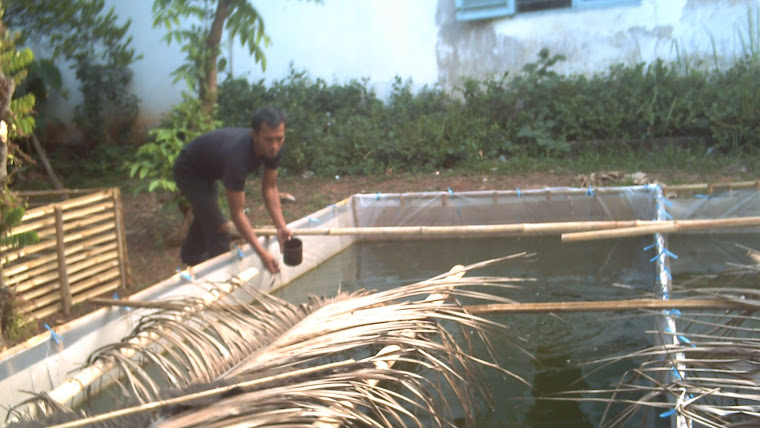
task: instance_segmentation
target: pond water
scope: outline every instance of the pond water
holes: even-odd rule
[[[651,237],[577,244],[563,244],[558,237],[525,239],[476,238],[472,239],[365,242],[354,245],[275,293],[289,301],[296,303],[304,301],[309,294],[331,296],[339,290],[352,291],[360,289],[381,290],[417,282],[447,271],[456,264],[468,264],[525,251],[536,254],[528,260],[506,262],[480,270],[472,274],[528,278],[536,278],[531,282],[523,283],[520,289],[500,291],[506,296],[521,302],[538,302],[600,300],[648,297],[654,287],[655,269],[650,260],[655,254],[643,250],[652,242]],[[540,399],[553,392],[605,388],[618,382],[625,371],[633,366],[630,362],[613,365],[595,372],[583,364],[600,358],[627,353],[653,345],[653,338],[644,332],[654,327],[652,318],[623,314],[592,312],[588,313],[489,315],[492,319],[509,327],[509,335],[496,341],[499,364],[528,381],[533,388],[498,372],[488,378],[488,386],[493,396],[496,411],[481,411],[480,425],[486,427],[534,427],[555,426],[596,427],[605,405]],[[516,349],[511,343],[519,343],[533,358]]]

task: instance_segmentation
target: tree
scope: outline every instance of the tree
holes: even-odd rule
[[[264,31],[264,21],[254,7],[246,0],[155,0],[153,5],[154,27],[165,27],[168,31],[163,40],[170,44],[175,41],[181,45],[187,61],[173,72],[174,82],[184,79],[200,99],[202,112],[207,115],[212,114],[217,98],[218,72],[226,67],[226,58],[222,57],[220,47],[224,30],[228,30],[230,39],[237,38],[240,44],[247,48],[256,61],[265,70],[266,61],[262,46],[266,47],[270,42]]]
[[[34,118],[32,114],[34,103],[34,95],[28,94],[14,98],[16,88],[26,77],[28,67],[34,58],[30,49],[17,50],[18,34],[9,34],[2,22],[3,6],[0,2],[0,246],[17,246],[36,240],[36,233],[12,234],[11,229],[20,223],[25,211],[24,204],[16,198],[9,187],[13,173],[7,169],[19,164],[19,156],[13,141],[32,132],[34,127]],[[0,348],[4,348],[5,344],[4,336],[8,327],[15,318],[13,292],[5,287],[2,269],[2,260],[0,260]]]
[[[137,98],[127,90],[131,77],[130,65],[140,58],[131,46],[132,38],[127,35],[131,22],[119,23],[113,7],[106,11],[104,0],[4,0],[6,12],[4,21],[7,27],[20,32],[19,44],[33,43],[39,46],[50,46],[52,58],[69,61],[76,73],[83,95],[83,103],[76,108],[75,120],[85,133],[88,145],[92,146],[109,138],[105,131],[110,116],[122,122],[127,118],[127,124],[119,123],[119,131],[124,132],[123,128],[131,126],[131,121],[137,117]]]

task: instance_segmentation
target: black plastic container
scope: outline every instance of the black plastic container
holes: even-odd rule
[[[284,264],[291,266],[295,266],[299,265],[302,261],[302,241],[297,238],[292,238],[284,242]]]

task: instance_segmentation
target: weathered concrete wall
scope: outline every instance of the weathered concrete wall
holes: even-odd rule
[[[438,83],[447,88],[455,86],[465,77],[483,78],[502,74],[507,71],[512,75],[519,72],[526,63],[535,62],[539,51],[546,46],[552,54],[564,54],[568,59],[555,67],[556,71],[567,74],[576,73],[588,74],[606,71],[610,65],[622,63],[630,65],[642,62],[650,63],[659,58],[671,61],[679,60],[694,66],[699,62],[710,67],[716,64],[714,53],[720,66],[730,63],[742,53],[741,36],[748,38],[748,9],[755,19],[758,8],[758,0],[642,0],[640,5],[633,5],[581,10],[564,9],[518,14],[512,17],[480,21],[458,22],[455,18],[455,0],[438,0],[436,19],[439,30],[437,46]]]

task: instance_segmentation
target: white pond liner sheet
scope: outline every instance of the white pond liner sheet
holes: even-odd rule
[[[550,188],[522,191],[518,189],[497,191],[408,193],[400,194],[357,194],[290,224],[292,229],[393,226],[447,226],[589,221],[710,219],[760,215],[760,192],[755,189],[726,191],[709,195],[692,195],[668,199],[659,185],[610,188]],[[139,319],[151,309],[103,308],[54,329],[0,354],[0,405],[9,408],[30,397],[25,391],[48,392],[70,404],[83,398],[77,392],[80,384],[87,384],[94,371],[84,374],[78,370],[98,347],[121,340],[131,332]],[[338,236],[300,235],[303,245],[303,262],[297,267],[284,266],[279,274],[273,275],[263,271],[258,258],[249,248],[232,250],[134,294],[129,298],[142,301],[157,301],[186,296],[213,298],[232,290],[219,289],[219,283],[237,277],[263,290],[279,288],[361,239],[426,239],[425,235],[394,236],[390,237],[346,235]],[[650,247],[641,250],[652,252],[651,260],[659,281],[655,290],[664,299],[669,298],[671,279],[675,273],[699,273],[712,268],[705,263],[671,253],[665,236],[655,233]],[[674,332],[678,331],[678,320],[665,312],[660,322]],[[723,229],[696,233],[757,233],[757,227],[729,230]],[[262,242],[275,254],[280,253],[276,239],[261,237]],[[720,260],[746,263],[746,260],[730,260],[742,252],[726,251]],[[682,372],[683,367],[675,366],[674,375]],[[673,421],[676,425],[687,426],[684,420]],[[429,236],[433,239],[447,236]]]

